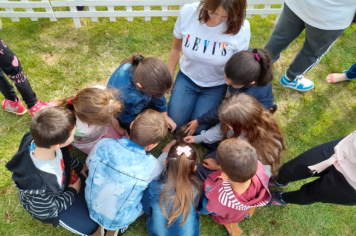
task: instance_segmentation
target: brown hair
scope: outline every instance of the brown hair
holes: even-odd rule
[[[273,64],[270,56],[264,49],[256,49],[250,50],[246,50],[235,53],[227,62],[224,70],[226,77],[231,80],[234,85],[248,85],[252,82],[255,82],[257,86],[265,86],[270,83],[273,79]]]
[[[153,57],[144,57],[138,54],[128,58],[121,63],[129,63],[132,65],[129,70],[133,72],[134,76],[136,82],[141,84],[142,88],[136,88],[145,93],[152,95],[163,95],[166,93],[171,91],[173,86],[173,79],[168,67],[165,62],[157,58]]]
[[[62,144],[66,142],[70,136],[76,124],[76,118],[74,114],[70,110],[59,107],[48,107],[40,110],[36,112],[31,121],[30,128],[30,132],[34,140],[35,145],[39,147],[45,148],[49,148],[54,145],[58,144]]]
[[[89,87],[78,91],[74,97],[68,97],[63,99],[59,105],[59,106],[64,107],[74,112],[74,113],[81,121],[86,123],[89,125],[109,125],[114,124],[122,109],[123,105],[121,101],[116,100],[115,96],[117,92],[113,90],[109,89],[102,89],[93,87]],[[71,105],[69,102],[71,98]]]
[[[168,154],[167,159],[166,171],[162,179],[167,179],[167,183],[160,195],[159,202],[161,210],[164,215],[168,220],[166,226],[168,227],[175,222],[175,221],[182,213],[182,219],[179,225],[183,225],[189,215],[191,202],[196,209],[199,199],[201,186],[198,179],[194,173],[198,157],[196,151],[192,145],[181,141],[172,146]],[[180,147],[189,147],[191,153],[188,157],[184,152],[179,155],[177,148]]]
[[[285,148],[283,136],[279,127],[272,115],[266,110],[262,106],[256,99],[249,95],[242,93],[234,94],[223,101],[219,109],[219,118],[222,124],[221,129],[225,138],[227,137],[228,126],[232,127],[234,133],[234,137],[238,137],[242,134],[246,137],[249,143],[255,148],[260,161],[265,165],[271,165],[272,173],[276,173],[280,165]]]
[[[177,142],[182,141],[184,141],[184,138],[188,136],[187,132],[186,134],[185,131],[188,127],[188,125],[187,124],[183,124],[177,131],[176,129],[176,132],[173,137],[173,140],[174,138]]]
[[[242,183],[245,182],[253,177],[256,173],[258,165],[258,160],[256,150],[246,141],[241,139],[232,138],[224,140],[220,143],[217,149],[217,157],[222,170],[228,177],[230,181]]]
[[[226,23],[226,29],[224,34],[229,34],[236,35],[240,30],[244,22],[246,13],[245,8],[246,10],[246,0],[201,0],[199,6],[200,11],[198,20],[202,23],[206,23],[210,18],[209,11],[215,11],[220,5],[227,11],[228,15],[228,19]]]
[[[163,114],[151,109],[147,109],[138,115],[131,127],[130,134],[130,140],[138,144],[143,147],[145,147],[151,144],[157,143],[163,139],[167,133],[168,127],[167,122]]]

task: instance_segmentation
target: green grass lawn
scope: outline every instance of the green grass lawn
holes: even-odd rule
[[[132,23],[120,18],[117,22],[109,22],[109,19],[100,19],[96,24],[88,19],[82,19],[83,27],[76,30],[71,19],[62,19],[57,22],[51,22],[47,19],[40,19],[35,23],[26,18],[14,23],[8,18],[2,18],[3,26],[0,36],[17,55],[34,90],[42,100],[47,101],[73,95],[78,89],[100,83],[105,85],[111,74],[123,59],[138,51],[146,56],[156,56],[168,62],[169,53],[173,37],[174,17],[170,17],[167,22],[157,18],[152,18],[151,22],[145,22],[143,18],[136,18]],[[304,34],[292,43],[286,51],[282,53],[281,58],[275,65],[273,87],[275,98],[279,105],[279,109],[275,116],[283,131],[287,148],[284,161],[288,161],[304,151],[314,146],[346,135],[355,130],[356,100],[356,81],[342,83],[331,85],[325,82],[326,75],[331,72],[340,72],[353,64],[356,60],[355,54],[356,50],[356,26],[348,28],[316,68],[306,75],[315,82],[315,89],[306,93],[302,93],[283,88],[277,81],[285,71],[302,45]],[[327,204],[315,204],[308,206],[299,206],[295,205],[258,208],[253,218],[240,223],[245,235],[354,235],[356,230],[356,208]],[[4,166],[16,152],[22,136],[29,131],[30,115],[18,116],[0,110],[0,235],[73,235],[63,228],[54,228],[49,225],[45,225],[34,219],[19,205],[16,189],[11,179],[11,175]],[[265,18],[255,16],[250,20],[252,33],[251,47],[263,47],[272,32],[276,15]],[[217,224],[207,216],[201,216],[201,235],[210,235],[223,236],[227,235],[223,227]],[[147,235],[144,216],[131,225],[125,235]],[[162,147],[172,138],[169,134],[153,152],[157,156]],[[298,189],[305,181],[291,184],[286,190],[290,191]],[[74,154],[84,160],[86,156],[76,150]]]

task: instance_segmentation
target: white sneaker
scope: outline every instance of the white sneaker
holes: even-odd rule
[[[289,80],[286,75],[283,75],[280,80],[280,83],[285,87],[287,87],[295,90],[304,92],[307,91],[311,90],[314,86],[314,83],[310,80],[305,78],[304,76],[295,80]]]

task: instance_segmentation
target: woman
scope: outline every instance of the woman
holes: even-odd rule
[[[301,154],[297,157],[284,164],[280,169],[277,176],[271,176],[269,182],[269,186],[283,187],[287,187],[289,183],[313,177],[320,177],[315,180],[305,184],[297,191],[285,192],[279,191],[271,192],[272,198],[269,205],[285,205],[291,203],[293,204],[304,205],[312,204],[316,202],[340,204],[343,205],[356,205],[356,130],[346,137],[328,142],[315,147]]]
[[[177,75],[173,91],[169,103],[168,114],[174,121],[178,128],[183,124],[196,119],[221,103],[225,95],[227,87],[224,77],[224,67],[229,58],[236,52],[248,49],[250,38],[250,27],[249,23],[245,18],[246,0],[203,0],[199,3],[187,4],[182,9],[176,22],[173,34],[174,38],[170,55],[168,67],[173,77],[177,63],[180,58],[180,53],[183,52],[180,62],[180,70]],[[208,124],[199,126],[196,133],[209,128]]]

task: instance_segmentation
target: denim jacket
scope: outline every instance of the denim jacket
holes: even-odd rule
[[[124,228],[133,222],[143,213],[141,201],[144,191],[149,184],[148,179],[158,161],[150,154],[146,154],[144,148],[124,137],[121,139],[101,139],[96,146],[90,153],[91,157],[89,165],[89,173],[86,182],[85,195],[90,215],[91,218],[106,229],[113,230]]]
[[[157,111],[162,112],[167,112],[166,100],[164,96],[155,98],[150,95],[138,90],[136,84],[135,79],[130,69],[131,64],[127,63],[125,64],[121,64],[111,76],[106,87],[111,88],[115,88],[120,90],[120,95],[118,99],[123,100],[124,104],[124,109],[120,114],[118,118],[121,122],[127,126],[130,126],[130,124],[143,109],[151,102],[155,105]]]
[[[148,234],[150,236],[199,236],[200,234],[199,219],[200,215],[191,203],[190,212],[184,224],[180,226],[179,225],[182,218],[181,214],[172,225],[166,228],[167,218],[163,214],[160,208],[159,201],[160,194],[165,186],[165,182],[162,183],[156,180],[155,180],[150,183],[149,187],[145,190],[144,195],[142,199],[143,209],[146,215],[147,215],[146,222]]]

